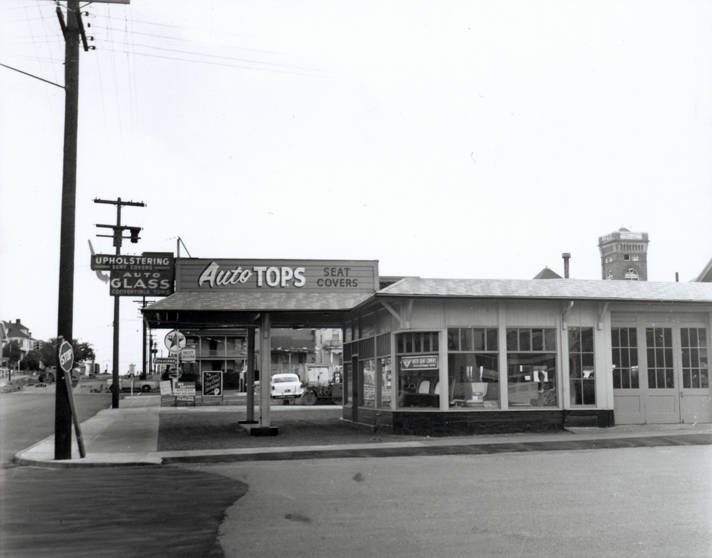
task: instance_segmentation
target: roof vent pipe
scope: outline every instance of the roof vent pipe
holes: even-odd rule
[[[564,278],[567,279],[569,278],[569,260],[572,254],[568,253],[562,253],[562,257],[564,261]]]

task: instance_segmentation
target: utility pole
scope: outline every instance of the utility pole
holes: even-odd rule
[[[94,38],[87,36],[81,17],[79,0],[66,0],[66,20],[58,2],[56,13],[65,41],[65,110],[61,210],[58,300],[57,337],[72,342],[73,338],[73,304],[76,190],[79,71],[79,50],[80,38],[85,52],[96,48],[87,44]],[[55,410],[55,459],[71,459],[72,410],[62,368],[58,366],[56,375]],[[105,0],[114,3],[127,3],[131,0]]]
[[[65,111],[63,169],[61,212],[60,249],[58,304],[58,338],[63,338],[71,343],[73,336],[73,304],[76,180],[78,112],[79,49],[80,27],[79,0],[67,0],[67,22],[63,29],[65,40]],[[55,459],[71,459],[72,423],[71,412],[66,385],[61,367],[57,365],[56,378],[55,407]]]
[[[121,210],[122,206],[146,207],[144,202],[122,201],[121,197],[114,200],[97,199],[93,202],[98,203],[115,205],[117,209],[117,218],[116,225],[100,224],[95,225],[98,227],[109,228],[113,229],[113,234],[109,235],[96,235],[100,237],[108,237],[113,238],[113,244],[115,248],[115,254],[120,255],[122,242],[124,238],[130,238],[132,243],[138,242],[139,237],[140,227],[134,227],[122,225],[121,220]],[[119,409],[119,396],[120,392],[119,377],[119,327],[120,305],[120,295],[114,295],[113,344],[112,379],[112,409]],[[123,237],[123,231],[127,229],[130,230],[130,237]]]

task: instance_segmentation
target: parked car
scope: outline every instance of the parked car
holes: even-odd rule
[[[271,397],[274,399],[281,399],[286,404],[302,396],[304,391],[301,381],[298,375],[291,373],[281,373],[272,376],[272,382]]]

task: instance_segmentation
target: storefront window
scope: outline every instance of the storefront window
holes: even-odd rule
[[[439,408],[439,362],[438,349],[439,345],[437,332],[411,332],[397,335],[399,396],[398,408],[414,407]]]
[[[570,327],[568,333],[569,349],[570,405],[595,405],[594,349],[593,344],[593,328]]]
[[[612,328],[611,333],[611,338],[613,373],[613,389],[639,389],[639,373],[636,328],[631,327],[625,328]]]
[[[648,389],[665,389],[674,388],[674,376],[672,354],[672,328],[646,328],[646,336],[648,368]]]
[[[352,364],[349,362],[345,362],[343,366],[343,404],[346,404],[352,401],[353,394],[352,383]]]
[[[391,360],[390,354],[391,350],[391,336],[389,332],[376,336],[376,346],[377,384],[377,405],[382,408],[390,408],[392,399],[393,386],[392,385]]]
[[[508,399],[510,408],[526,407],[557,406],[556,377],[557,379],[556,362],[555,328],[507,328]]]
[[[682,366],[684,388],[709,388],[707,355],[706,328],[681,328]]]
[[[497,328],[449,328],[448,333],[448,372],[449,380],[448,385],[449,407],[499,408],[499,387],[498,344]]]
[[[360,378],[359,387],[360,391],[359,396],[359,405],[367,407],[375,407],[376,403],[376,378],[375,359],[359,360],[359,372]]]
[[[380,384],[380,407],[390,408],[392,397],[392,384],[391,361],[391,356],[386,357],[381,357],[377,358],[378,370],[381,379]]]

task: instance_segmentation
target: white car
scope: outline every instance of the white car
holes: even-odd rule
[[[271,379],[271,396],[275,399],[281,399],[288,404],[289,400],[293,400],[303,396],[304,390],[301,381],[298,375],[291,373],[274,374]]]

